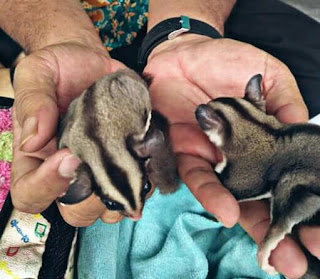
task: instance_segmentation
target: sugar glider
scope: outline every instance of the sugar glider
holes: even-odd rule
[[[275,269],[270,265],[268,260],[271,252],[286,235],[291,233],[294,226],[303,223],[320,225],[320,127],[312,124],[282,124],[273,116],[267,115],[261,87],[262,75],[256,75],[250,79],[245,89],[245,98],[218,98],[197,107],[195,114],[199,125],[209,138],[220,150],[224,159],[218,164],[215,169],[221,181],[239,201],[270,198],[270,227],[263,241],[259,246],[258,259],[260,266],[269,273],[274,273]],[[309,270],[303,278],[320,278],[320,261],[308,253]]]
[[[94,192],[98,195],[109,210],[117,210],[122,214],[134,220],[138,220],[141,216],[146,196],[151,189],[150,179],[153,184],[159,187],[162,193],[171,192],[178,188],[179,181],[175,165],[175,160],[169,140],[166,119],[152,109],[147,82],[131,70],[121,70],[103,77],[86,90],[76,99],[70,105],[66,115],[60,124],[59,133],[59,148],[68,147],[72,153],[78,156],[82,162],[77,169],[66,194],[59,199],[61,203],[72,204],[82,201]]]

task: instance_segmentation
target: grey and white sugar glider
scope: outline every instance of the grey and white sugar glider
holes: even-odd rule
[[[82,162],[77,169],[66,194],[58,199],[62,204],[72,204],[82,201],[94,192],[98,195],[109,210],[117,210],[122,214],[136,221],[141,217],[146,195],[152,189],[149,180],[160,189],[161,193],[169,193],[177,189],[179,181],[175,165],[175,158],[169,140],[166,119],[152,109],[147,82],[132,70],[120,70],[103,77],[86,90],[70,104],[68,111],[61,123],[59,131],[59,148],[68,147],[72,153],[78,156]]]
[[[270,226],[263,242],[259,245],[258,260],[261,268],[270,273],[275,273],[275,269],[270,265],[268,260],[271,252],[286,235],[292,233],[293,226],[305,223],[316,225],[320,225],[320,127],[312,124],[282,124],[273,116],[267,115],[261,87],[262,75],[256,75],[250,79],[246,87],[244,98],[218,98],[211,101],[207,104],[199,105],[196,110],[196,117],[199,125],[209,138],[222,152],[223,160],[216,166],[215,170],[224,186],[240,201],[270,198]],[[307,252],[307,257],[309,265],[307,274],[302,278],[320,278],[320,261]]]

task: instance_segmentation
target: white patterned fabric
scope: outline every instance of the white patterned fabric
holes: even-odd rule
[[[11,216],[0,241],[0,278],[12,278],[16,279],[25,278],[37,278],[42,264],[42,255],[45,249],[45,245],[50,229],[50,223],[40,214],[29,214],[23,213],[17,210],[13,210]]]

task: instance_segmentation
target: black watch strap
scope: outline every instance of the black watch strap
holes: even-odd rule
[[[171,18],[163,21],[159,23],[150,30],[145,37],[139,50],[138,57],[138,71],[142,72],[147,62],[148,57],[152,50],[159,44],[164,41],[169,39],[173,39],[183,33],[190,33],[204,35],[215,39],[222,38],[222,35],[214,28],[210,25],[201,21],[195,19],[191,19],[186,16],[180,16],[182,17]]]

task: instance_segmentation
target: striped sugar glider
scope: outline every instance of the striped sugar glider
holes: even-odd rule
[[[245,98],[218,98],[197,107],[195,114],[199,125],[209,138],[221,151],[223,160],[215,166],[215,170],[223,185],[240,201],[270,198],[270,226],[264,239],[259,246],[258,255],[259,264],[266,272],[275,273],[275,269],[270,265],[268,260],[271,252],[285,236],[293,232],[293,236],[297,239],[296,225],[304,223],[320,226],[320,127],[312,124],[282,124],[273,116],[267,115],[261,87],[262,75],[256,75],[250,79],[245,89]],[[304,247],[309,264],[308,273],[302,278],[320,278],[320,261],[311,255]]]
[[[109,210],[115,210],[135,221],[141,217],[146,196],[151,189],[150,179],[154,185],[159,186],[161,193],[169,193],[177,189],[179,182],[175,165],[175,160],[168,136],[168,126],[165,118],[158,113],[152,110],[147,81],[131,70],[121,70],[103,77],[86,90],[70,104],[66,115],[61,121],[59,130],[59,148],[68,147],[72,153],[78,156],[82,162],[76,170],[67,192],[58,200],[63,204],[72,204],[80,202],[89,196],[92,192],[96,193]]]

